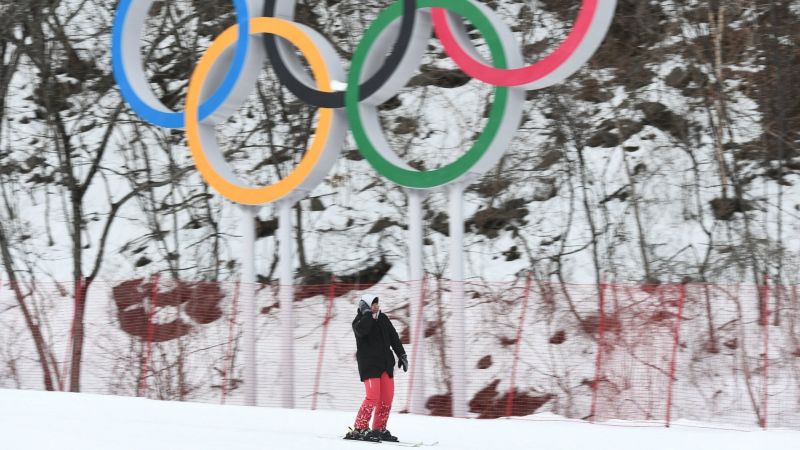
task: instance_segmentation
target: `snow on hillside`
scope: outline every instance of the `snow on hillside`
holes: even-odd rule
[[[783,135],[779,125],[793,131],[791,103],[782,112],[772,103],[795,88],[768,56],[794,51],[798,5],[779,0],[724,3],[622,0],[608,39],[592,63],[565,84],[528,95],[524,119],[502,165],[470,186],[466,196],[467,232],[465,243],[467,278],[512,283],[524,269],[543,281],[595,283],[603,272],[609,280],[638,281],[643,279],[757,282],[764,272],[782,284],[798,283],[800,246],[796,208],[800,204],[794,134]],[[1,43],[20,57],[0,60],[9,88],[0,120],[0,208],[14,268],[45,335],[52,366],[66,370],[76,257],[84,277],[100,262],[97,280],[88,293],[84,391],[129,394],[136,389],[141,342],[121,332],[109,293],[114,282],[161,273],[164,280],[224,280],[230,288],[239,275],[239,214],[235,207],[204,186],[193,165],[182,133],[147,126],[123,104],[110,73],[110,27],[116,2],[70,0],[51,11],[43,2],[7,3],[0,18],[11,21]],[[304,247],[295,260],[300,284],[308,275],[353,274],[384,258],[392,266],[382,281],[406,280],[406,196],[402,189],[380,178],[349,141],[329,178],[301,203],[296,243]],[[706,310],[702,294],[690,298],[678,363],[676,414],[753,423],[752,407],[744,394],[744,376],[762,380],[754,295],[740,305],[736,286]],[[456,68],[433,39],[417,78],[381,113],[388,139],[406,159],[433,169],[461,154],[483,124],[492,89],[474,80],[460,84]],[[560,296],[552,305],[534,301],[524,333],[518,387],[559,396],[545,407],[571,417],[586,416],[596,345]],[[252,182],[272,182],[299,159],[309,113],[265,71],[260,89],[231,121],[220,127],[220,136],[238,173]],[[154,88],[176,108],[181,108],[192,65],[218,31],[231,22],[230,2],[181,2],[157,2],[142,42]],[[519,284],[471,299],[468,323],[472,330],[468,368],[490,354],[495,364],[469,374],[467,398],[499,378],[499,392],[507,390],[512,348],[497,342],[514,336],[519,309]],[[194,400],[218,401],[221,368],[230,331],[224,320],[195,330],[187,339],[155,346],[166,372],[185,356],[194,371],[185,374]],[[517,33],[530,63],[566,34],[579,1],[490,2]],[[35,354],[17,300],[4,282],[0,295],[0,387],[42,388]],[[772,332],[770,380],[771,421],[797,425],[796,305],[783,296],[783,325]],[[338,299],[324,362],[321,408],[353,408],[361,389],[354,379],[349,321],[353,298]],[[348,54],[365,28],[388,0],[366,2],[309,2],[303,14]],[[326,299],[317,297],[298,305],[298,405],[309,406]],[[271,288],[264,288],[259,299],[263,405],[277,399],[278,317]],[[446,278],[448,251],[446,195],[436,190],[426,203],[426,271]],[[447,324],[433,303],[428,322],[444,321],[428,340],[427,396],[447,393],[447,374],[438,361]],[[261,210],[257,270],[266,282],[275,280],[274,207]],[[80,218],[75,218],[64,158],[73,158],[74,176],[82,181],[99,154],[98,174],[82,196]],[[723,54],[707,54],[716,33],[708,21],[715,16],[725,25]],[[598,309],[593,286],[577,305],[581,319],[591,319]],[[400,292],[388,297],[399,318],[410,295]],[[103,233],[114,204],[139,189],[117,212],[107,237]],[[718,335],[718,353],[707,352],[706,325]],[[567,333],[564,345],[547,344],[559,330]],[[165,321],[182,313],[169,309],[156,318]],[[64,23],[63,35],[43,24]],[[221,307],[230,313],[232,288]],[[170,397],[175,379],[162,380]],[[610,356],[626,363],[631,354]],[[53,124],[63,122],[67,136]],[[240,401],[238,389],[228,401]]]
[[[388,445],[345,441],[340,438],[352,420],[352,412],[340,412],[216,406],[92,395],[0,390],[0,442],[4,450],[107,450],[111,448],[122,450],[170,450],[179,449],[206,450],[362,449],[372,445]],[[645,447],[651,450],[753,450],[780,450],[794,448],[800,438],[800,432],[779,430],[764,431],[743,429],[727,429],[704,427],[701,423],[681,422],[669,429],[644,423],[613,424],[592,424],[560,418],[549,413],[511,420],[502,419],[490,420],[455,419],[393,414],[389,423],[391,430],[405,441],[438,444],[427,448],[447,450],[526,449],[555,450],[591,449],[596,450],[638,450]]]
[[[798,243],[784,238],[799,227],[790,211],[799,200],[788,149],[781,179],[767,173],[779,162],[752,156],[775,153],[758,142],[770,134],[764,127],[763,86],[747,77],[765,68],[756,59],[760,49],[745,46],[729,52],[721,69],[699,49],[710,33],[701,2],[620,1],[614,27],[594,61],[564,85],[529,94],[524,120],[499,168],[476,182],[466,195],[468,278],[510,280],[519,270],[533,268],[542,279],[561,277],[570,282],[596,282],[598,269],[620,280],[676,280],[684,276],[742,280],[756,263],[758,271],[773,270],[763,259],[781,245],[788,265],[797,260]],[[81,151],[75,175],[84,176],[103,142],[102,177],[88,187],[84,199],[84,272],[91,269],[111,204],[145,181],[175,177],[175,181],[147,190],[121,207],[107,238],[100,278],[114,280],[168,271],[185,279],[238,277],[237,209],[204,187],[192,164],[183,134],[145,125],[123,103],[110,78],[109,26],[114,16],[113,3],[64,1],[53,14],[69,18],[64,29],[79,55],[99,66],[83,79],[53,70],[69,94],[59,105],[73,146]],[[42,119],[42,87],[35,75],[41,71],[25,53],[9,80],[7,108],[2,121],[3,172],[15,186],[7,209],[14,211],[7,226],[18,263],[33,266],[38,278],[73,279],[69,207],[48,120]],[[328,179],[302,205],[300,243],[305,243],[303,269],[349,274],[385,257],[393,266],[386,279],[406,280],[405,197],[402,190],[381,178],[357,154],[351,139]],[[462,155],[482,126],[493,88],[477,81],[464,82],[435,39],[412,83],[381,113],[388,140],[405,159],[434,169]],[[310,127],[285,122],[279,101],[291,103],[290,121],[305,120],[314,109],[298,105],[265,70],[261,96],[255,95],[219,132],[236,172],[251,182],[270,183],[299,159],[298,142],[305,142]],[[141,50],[155,53],[147,68],[156,90],[167,90],[175,108],[181,109],[190,68],[231,12],[227,2],[202,17],[193,3],[180,1],[163,9],[154,7]],[[536,61],[566,35],[579,2],[498,1],[495,9],[517,32],[528,62]],[[352,2],[316,2],[305,11],[336,44],[351,52],[359,35],[388,1],[380,0],[356,7]],[[444,273],[447,260],[446,197],[437,190],[426,203],[426,267],[429,272]],[[275,241],[267,232],[258,244],[258,274],[274,280]],[[731,35],[756,20],[746,6],[726,10]],[[159,36],[160,26],[175,27],[168,14],[177,14],[189,42],[177,42],[171,31]],[[711,206],[711,201],[733,195],[724,183],[740,183],[742,201]],[[726,104],[707,105],[717,99],[709,87],[719,80]],[[718,146],[736,176],[720,174]],[[261,129],[270,113],[282,120],[271,124],[271,134]],[[270,206],[261,210],[262,221],[275,218]],[[715,80],[717,69],[730,70],[729,79]],[[119,106],[120,123],[105,125]],[[729,111],[721,124],[717,106]],[[794,271],[785,271],[786,281],[793,282]]]

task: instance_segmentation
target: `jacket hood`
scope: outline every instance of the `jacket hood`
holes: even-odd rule
[[[367,303],[370,307],[373,303],[378,301],[378,296],[373,294],[363,294],[360,298],[360,300],[357,305],[357,313],[360,313],[360,309],[358,305],[360,305],[360,302],[363,301]]]
[[[374,302],[378,301],[378,297],[377,295],[366,293],[368,294],[364,294],[361,296],[361,300],[365,301],[368,305],[372,305]]]

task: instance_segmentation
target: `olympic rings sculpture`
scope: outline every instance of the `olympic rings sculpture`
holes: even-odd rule
[[[584,0],[571,33],[552,53],[540,61],[526,66],[510,27],[489,8],[473,0],[399,0],[381,12],[366,31],[353,56],[350,71],[346,74],[333,46],[321,33],[293,21],[296,0],[232,0],[237,22],[213,41],[190,77],[185,112],[171,111],[156,98],[145,76],[139,42],[153,0],[120,0],[112,31],[113,70],[123,98],[145,121],[164,128],[185,128],[193,158],[204,179],[223,196],[239,204],[260,205],[312,190],[325,178],[340,154],[347,131],[351,129],[360,152],[379,174],[402,186],[414,189],[431,189],[483,174],[499,161],[520,123],[526,90],[547,88],[564,80],[586,63],[602,43],[612,20],[617,0]],[[455,161],[436,170],[418,171],[399,158],[391,148],[380,125],[377,107],[403,89],[419,66],[434,31],[450,58],[469,76],[495,86],[495,94],[486,125],[470,149]],[[242,106],[257,83],[258,75],[267,59],[283,85],[300,100],[320,109],[313,141],[293,173],[270,186],[250,186],[238,178],[228,164],[216,139],[215,126],[226,120]],[[464,21],[471,23],[483,35],[492,60],[486,61],[471,43]],[[310,67],[313,78],[309,77],[296,50],[300,51]],[[262,11],[263,17],[253,17],[254,11]]]

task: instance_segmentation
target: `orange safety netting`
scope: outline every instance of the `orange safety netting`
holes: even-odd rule
[[[408,410],[411,391],[423,391],[427,414],[450,416],[452,393],[459,388],[465,395],[471,416],[489,418],[549,412],[572,418],[600,421],[616,419],[668,424],[681,419],[734,424],[800,428],[800,340],[797,333],[800,310],[796,287],[695,284],[661,285],[616,284],[576,285],[545,282],[523,277],[509,282],[454,282],[433,278],[422,281],[367,284],[337,282],[308,286],[294,286],[294,387],[296,408],[357,410],[365,394],[356,368],[354,339],[351,325],[361,293],[369,292],[381,297],[381,306],[398,330],[412,365],[425,367],[419,380],[395,367],[395,411]],[[150,397],[159,399],[244,404],[243,375],[246,362],[242,339],[242,283],[232,282],[177,282],[156,278],[115,282],[71,283],[39,283],[0,290],[3,326],[0,332],[0,388],[42,389],[48,372],[55,387],[68,390],[78,354],[82,392]],[[280,285],[256,285],[258,405],[280,406],[281,393],[290,381],[280,372],[281,344]],[[464,294],[463,312],[466,320],[466,355],[459,355],[453,341],[452,319],[459,310],[455,295]],[[465,358],[467,371],[462,387],[452,383],[455,358]],[[42,338],[38,348],[20,309],[24,301]],[[418,324],[411,323],[410,306],[423,308],[425,318]],[[76,304],[85,307],[82,331],[75,323]],[[76,332],[83,332],[82,352],[75,352]]]

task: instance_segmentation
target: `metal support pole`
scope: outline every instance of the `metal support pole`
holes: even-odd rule
[[[669,372],[667,396],[667,406],[665,423],[666,427],[670,427],[671,423],[672,408],[673,402],[673,392],[676,369],[677,353],[680,343],[680,331],[686,297],[687,286],[683,282],[679,287],[679,301],[676,321],[673,330],[673,344]]]
[[[294,324],[293,309],[294,287],[292,235],[293,224],[292,217],[292,209],[295,201],[283,200],[277,204],[279,219],[279,228],[278,232],[279,248],[280,315],[282,332],[281,347],[280,381],[283,386],[281,393],[281,404],[283,408],[294,408],[294,339],[293,334]]]
[[[464,238],[464,204],[463,197],[465,185],[461,183],[457,183],[449,187],[449,222],[450,244],[449,277],[451,284],[451,297],[450,306],[453,310],[453,315],[448,328],[451,340],[450,363],[452,370],[452,411],[453,417],[466,418],[467,405],[466,396],[466,340],[465,329],[464,258],[463,242]]]
[[[257,406],[257,394],[258,376],[257,371],[258,363],[256,346],[257,336],[256,322],[257,318],[257,305],[255,291],[256,284],[255,255],[256,232],[255,218],[259,207],[241,205],[242,219],[240,223],[242,237],[241,244],[242,265],[240,298],[244,320],[243,335],[243,343],[245,366],[244,378],[245,402],[246,406]]]
[[[425,323],[424,318],[423,303],[418,297],[422,289],[411,288],[409,302],[411,327],[410,332],[414,363],[411,367],[411,373],[409,377],[410,401],[409,412],[413,414],[425,414],[425,390],[424,363],[425,359],[424,334]],[[408,189],[408,210],[409,220],[408,243],[409,267],[409,279],[414,287],[418,283],[424,283],[424,269],[423,248],[424,244],[423,215],[423,201],[427,193],[421,190]]]
[[[601,372],[603,361],[603,353],[605,349],[605,291],[606,285],[604,276],[600,277],[598,289],[599,311],[599,318],[596,355],[595,364],[595,376],[592,385],[592,397],[590,413],[590,421],[595,422],[597,419],[597,401],[599,384],[602,377]]]

